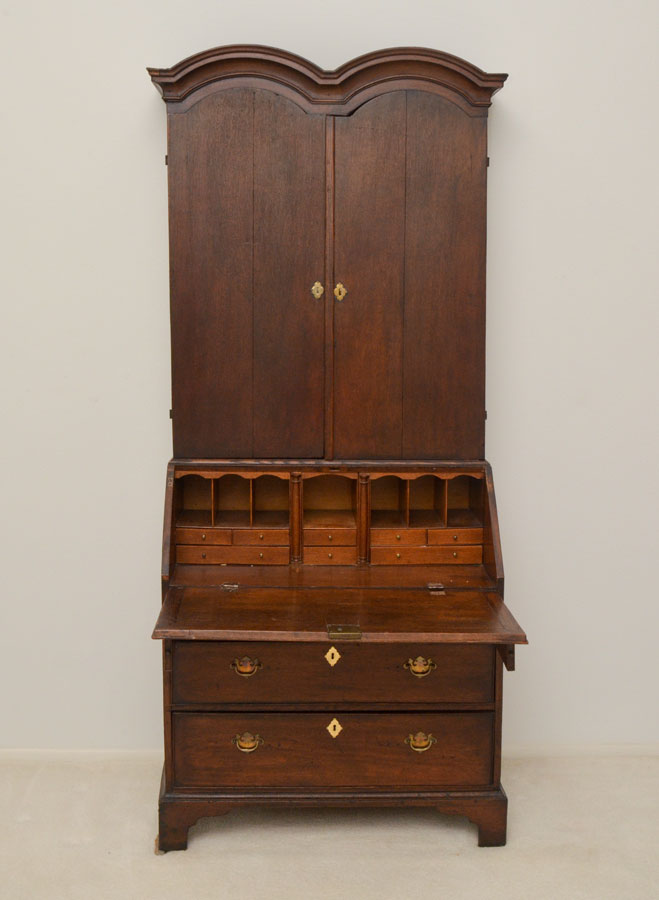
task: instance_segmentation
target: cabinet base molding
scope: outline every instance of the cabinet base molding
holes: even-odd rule
[[[503,787],[485,791],[319,791],[279,792],[257,791],[234,791],[203,793],[166,792],[163,775],[159,800],[159,831],[156,848],[161,852],[187,849],[189,829],[201,818],[225,815],[233,809],[248,806],[265,807],[333,807],[338,808],[371,807],[435,807],[440,813],[465,817],[478,827],[478,843],[481,847],[506,845],[507,798]]]

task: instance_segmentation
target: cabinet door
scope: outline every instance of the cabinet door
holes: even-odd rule
[[[324,298],[316,301],[310,290],[315,281],[324,281],[325,151],[324,116],[309,115],[292,102],[269,91],[238,88],[210,94],[182,111],[169,111],[170,252],[171,280],[174,455],[180,457],[322,457],[324,448]]]
[[[482,458],[484,445],[484,405],[486,117],[470,115],[442,96],[417,90],[387,93],[361,106],[353,115],[335,120],[335,228],[334,277],[348,288],[344,301],[334,301],[334,451],[337,458]]]

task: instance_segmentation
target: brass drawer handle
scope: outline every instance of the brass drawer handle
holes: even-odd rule
[[[436,738],[431,734],[426,734],[423,732],[419,732],[415,734],[409,734],[404,742],[415,752],[426,752],[433,744],[437,742]]]
[[[432,670],[436,669],[436,664],[431,657],[427,659],[422,656],[419,656],[415,659],[410,658],[404,663],[403,667],[413,675],[419,678],[427,676]]]
[[[342,301],[345,297],[347,293],[347,290],[343,284],[340,282],[335,286],[334,293],[335,296],[338,301]]]
[[[237,735],[231,740],[240,752],[249,753],[253,752],[264,744],[264,740],[258,735],[253,735],[248,732],[246,732],[241,735]]]
[[[256,673],[258,669],[262,668],[262,664],[257,657],[253,659],[247,656],[240,659],[236,658],[230,663],[230,667],[239,675],[245,677],[249,677]]]

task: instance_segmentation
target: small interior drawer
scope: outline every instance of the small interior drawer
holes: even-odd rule
[[[179,545],[176,550],[177,562],[181,564],[241,564],[250,565],[261,564],[288,565],[290,556],[288,547],[269,547],[265,546],[261,549],[249,546],[213,547]]]
[[[425,529],[402,527],[397,529],[381,528],[373,528],[371,531],[371,546],[387,546],[391,547],[400,546],[425,546],[427,533]]]
[[[232,543],[231,529],[219,528],[185,528],[177,527],[175,530],[175,544],[198,544],[227,545]]]
[[[289,529],[258,529],[235,529],[233,532],[233,545],[282,546],[288,546],[289,542]]]
[[[450,528],[428,529],[428,544],[433,545],[482,544],[483,540],[483,528]]]
[[[356,528],[329,528],[305,528],[303,534],[304,544],[307,546],[356,546]]]
[[[438,547],[403,547],[399,549],[386,547],[371,547],[371,564],[376,565],[414,564],[480,564],[482,560],[482,546],[472,546]]]
[[[356,547],[340,547],[305,547],[303,553],[303,560],[305,564],[320,565],[355,565],[357,562],[357,552]]]

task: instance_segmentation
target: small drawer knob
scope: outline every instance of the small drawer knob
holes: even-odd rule
[[[401,536],[400,534],[396,534],[396,540],[400,541],[401,540]]]
[[[401,555],[398,551],[396,554],[396,558],[399,559],[401,558]]]
[[[328,556],[329,558],[333,558],[333,554],[330,552],[329,551]]]
[[[201,555],[202,559],[206,559],[206,553],[204,552],[203,551]]]
[[[261,559],[263,558],[263,554],[261,551],[259,554],[259,558]]]
[[[261,533],[258,535],[259,539],[259,540],[263,540],[264,539],[264,535]]]
[[[201,538],[202,536],[202,540],[206,540],[206,536],[207,537],[205,533],[202,533]]]
[[[458,535],[456,534],[453,535],[453,540],[456,541],[458,540]]]
[[[453,557],[456,558],[457,558],[458,554],[455,550],[453,553]]]
[[[332,534],[328,534],[328,540],[331,541],[333,540],[333,538]]]

